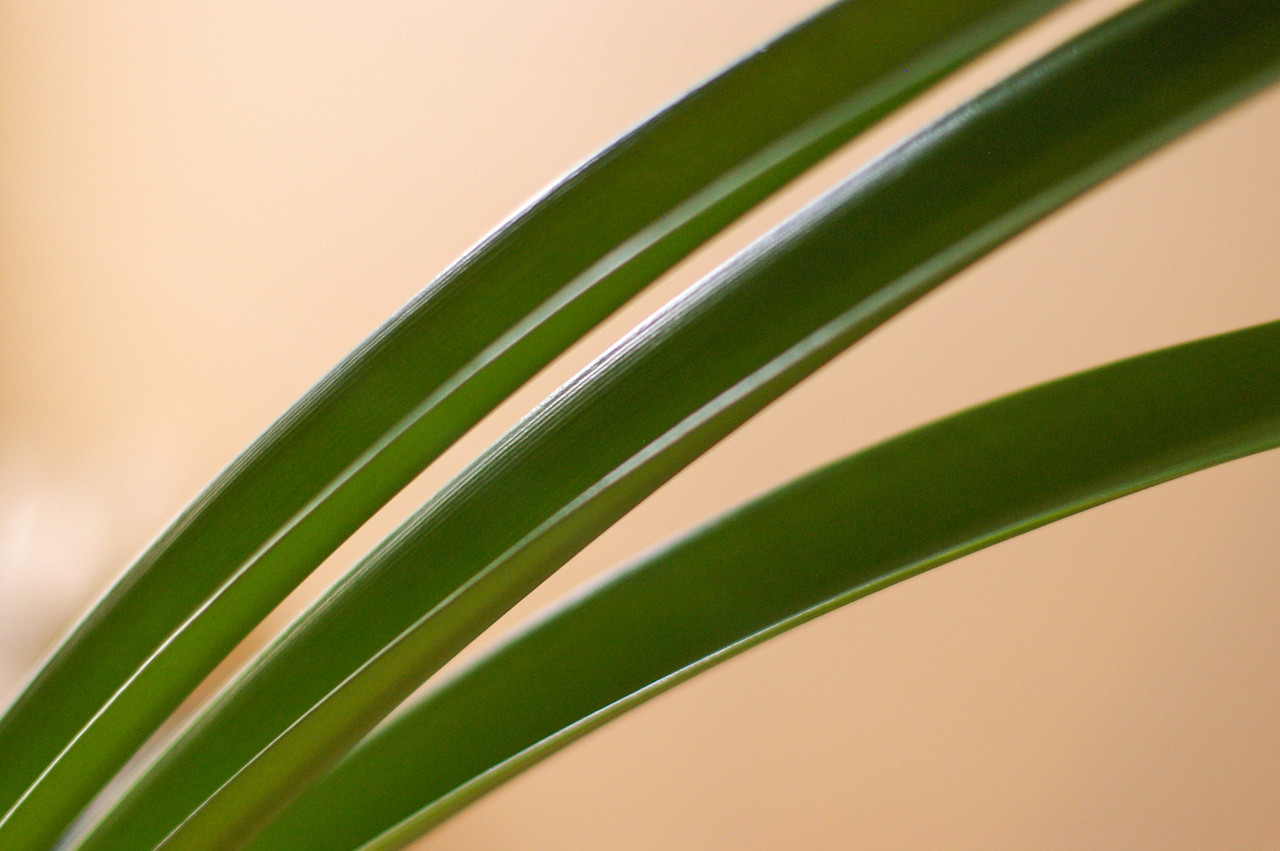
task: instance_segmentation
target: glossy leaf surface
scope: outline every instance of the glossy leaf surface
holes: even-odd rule
[[[497,785],[609,720],[693,675],[791,627],[901,580],[1037,526],[1180,475],[1280,445],[1280,323],[1269,324],[1112,364],[1006,397],[920,428],[842,460],[730,512],[615,573],[551,611],[466,667],[372,735],[265,830],[250,847],[262,851],[359,848],[395,849]]]

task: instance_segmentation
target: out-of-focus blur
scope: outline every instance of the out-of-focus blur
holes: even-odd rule
[[[813,0],[363,2],[15,0],[0,8],[0,702],[108,580],[243,446],[379,322],[524,200],[620,131],[818,4]],[[1280,455],[1272,452],[1136,495],[947,566],[830,615],[695,680],[579,743],[463,813],[424,843],[439,848],[1231,848],[1280,846],[1280,571]],[[1268,92],[1079,201],[895,320],[711,452],[590,547],[498,626],[504,629],[582,581],[709,514],[876,439],[1021,386],[1162,345],[1280,317],[1280,91]],[[618,335],[778,220],[902,135],[1121,2],[1077,3],[892,120],[683,265],[522,390],[361,532],[286,607],[294,612],[479,449]]]

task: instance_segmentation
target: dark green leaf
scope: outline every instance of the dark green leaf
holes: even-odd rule
[[[395,849],[512,776],[632,707],[755,644],[845,603],[1006,538],[1175,476],[1280,445],[1280,327],[1278,322],[1120,362],[1019,393],[928,425],[847,458],[728,513],[638,561],[543,616],[454,675],[370,737],[270,825],[250,847],[263,851],[343,851],[380,837],[367,851]]]
[[[145,845],[123,819],[154,818],[166,828],[179,804],[216,792],[166,840],[166,848],[233,846],[248,839],[292,795],[318,776],[428,675],[586,542],[724,434],[847,345],[963,266],[1096,182],[1273,79],[1280,61],[1280,6],[1268,0],[1149,0],[1039,61],[884,158],[637,331],[549,400],[434,499],[317,606],[176,746],[126,801],[120,836]]]
[[[58,651],[0,724],[0,814],[6,811],[56,758],[57,764],[4,829],[5,842],[16,842],[16,822],[37,847],[51,841],[87,799],[246,633],[344,539],[480,417],[582,334],[712,234],[885,113],[979,51],[1059,4],[1058,0],[848,0],[836,4],[658,114],[587,163],[463,258],[352,354],[242,455],[136,563]]]

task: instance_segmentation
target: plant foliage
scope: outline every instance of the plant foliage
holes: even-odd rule
[[[1053,0],[848,0],[833,5],[670,105],[588,161],[479,244],[362,344],[235,461],[129,569],[45,664],[0,724],[0,848],[79,849],[398,848],[516,772],[654,694],[775,633],[906,577],[1022,531],[1177,475],[1274,446],[1280,438],[1280,325],[1273,323],[1151,354],[1016,394],[910,432],[779,489],[616,573],[429,690],[390,724],[378,725],[447,661],[592,539],[724,436],[834,356],[972,262],[1107,177],[1274,80],[1280,70],[1280,7],[1272,0],[1147,0],[1083,33],[889,151],[650,318],[545,401],[418,510],[267,648],[136,776],[78,822],[76,818],[219,661],[343,540],[496,404],[625,301],[758,202],[928,85],[1059,4]]]

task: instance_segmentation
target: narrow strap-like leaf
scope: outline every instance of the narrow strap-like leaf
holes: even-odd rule
[[[1035,63],[878,161],[633,333],[558,392],[441,492],[295,625],[173,748],[125,800],[114,835],[143,845],[184,806],[212,795],[165,840],[168,849],[233,847],[261,828],[281,805],[322,773],[426,677],[577,550],[718,439],[845,347],[968,263],[1110,174],[1273,79],[1280,64],[1280,4],[1267,0],[1148,0]]]
[[[1194,470],[1280,445],[1280,323],[1269,324],[1112,364],[1006,397],[922,427],[824,468],[730,512],[615,573],[541,617],[449,679],[361,743],[335,770],[308,790],[250,845],[258,851],[346,851],[378,837],[366,851],[396,849],[497,785],[609,720],[693,675],[791,627],[901,580],[1040,525]]]
[[[1060,0],[845,0],[826,10],[659,113],[587,163],[485,240],[361,346],[242,455],[135,564],[59,649],[0,724],[0,815],[75,741],[47,782],[55,794],[40,805],[43,837],[59,828],[237,641],[347,536],[483,414],[611,311],[726,224],[859,131],[963,61],[1059,4]],[[209,601],[239,574],[245,577],[236,590]]]

